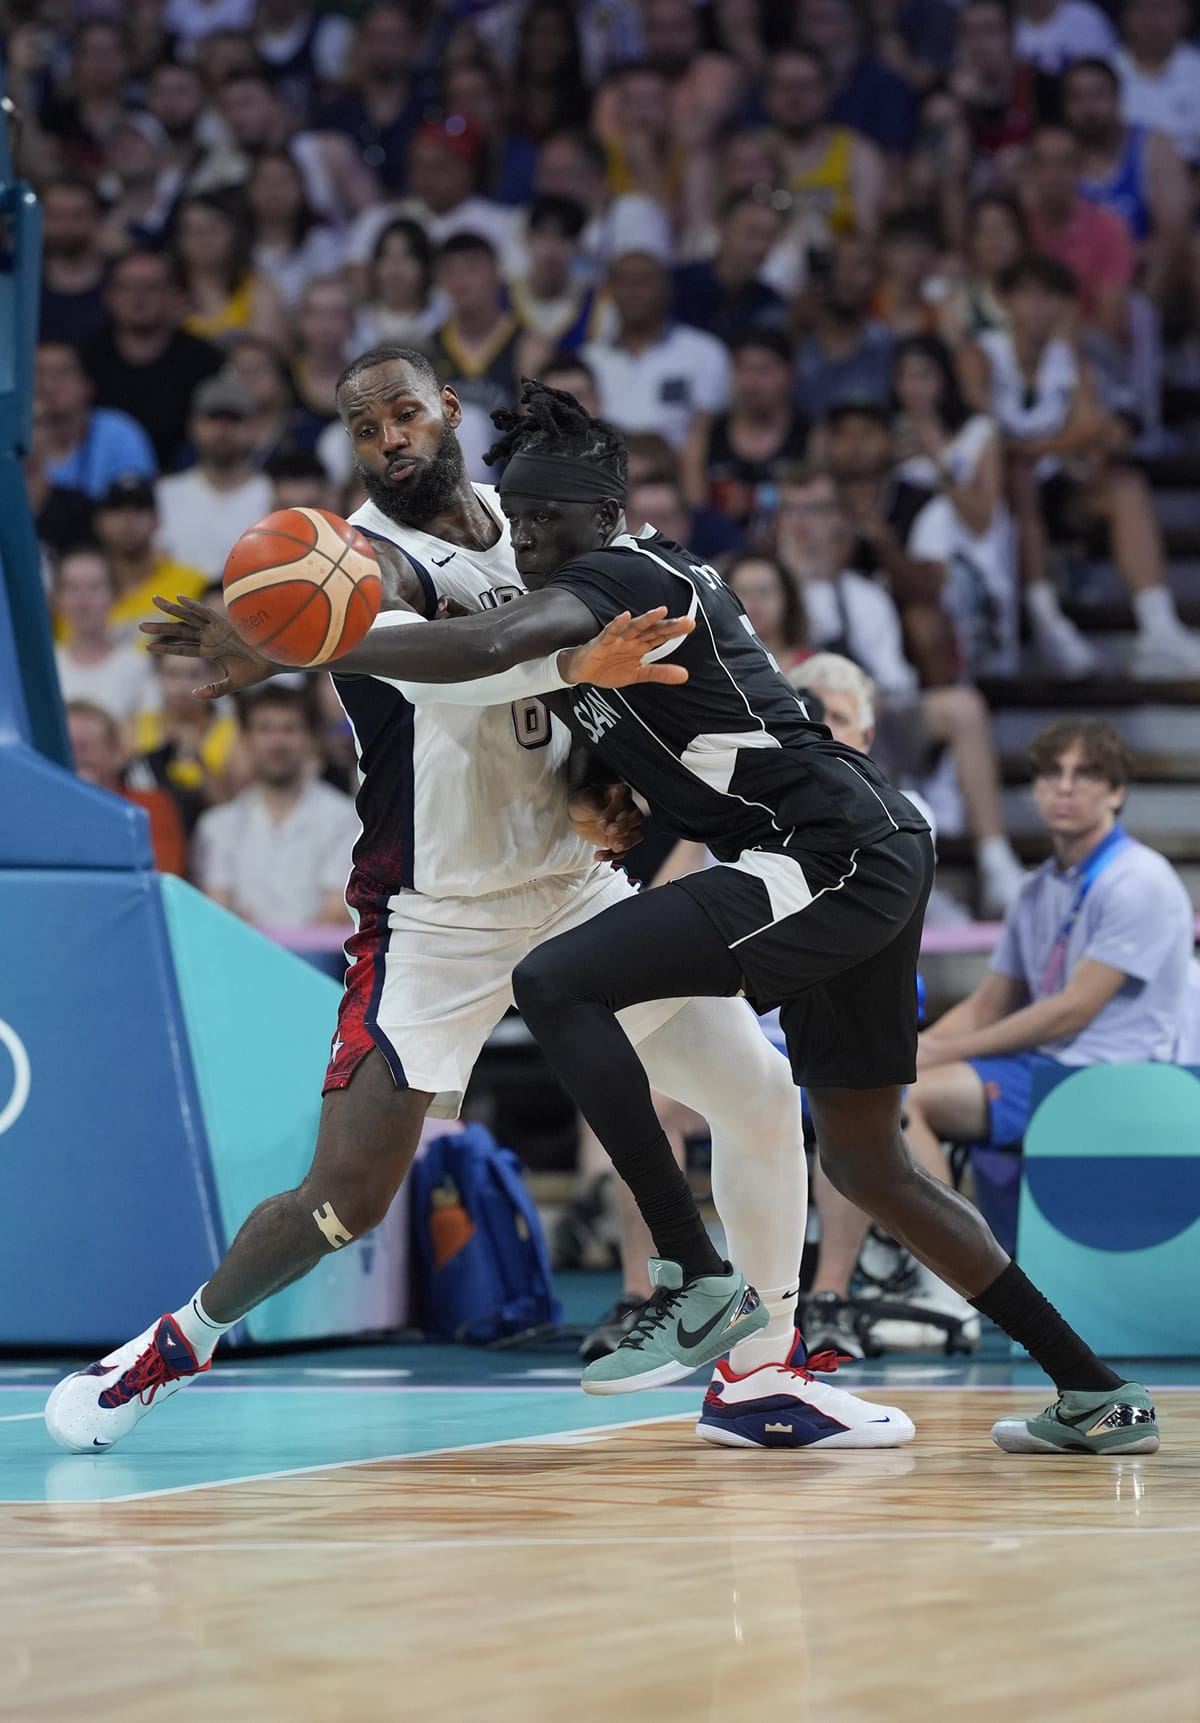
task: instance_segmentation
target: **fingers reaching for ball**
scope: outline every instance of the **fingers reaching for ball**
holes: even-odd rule
[[[242,534],[228,555],[223,576],[225,602],[230,619],[242,640],[280,664],[312,668],[330,662],[353,648],[369,630],[380,609],[382,588],[379,564],[368,540],[354,526],[320,509],[291,508],[272,513]]]

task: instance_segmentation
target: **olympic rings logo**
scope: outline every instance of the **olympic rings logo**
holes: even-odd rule
[[[25,1108],[30,1091],[31,1077],[30,1061],[25,1047],[21,1039],[8,1023],[0,1018],[0,1043],[6,1050],[13,1065],[13,1085],[11,1095],[0,1111],[0,1136],[8,1131],[18,1120]]]

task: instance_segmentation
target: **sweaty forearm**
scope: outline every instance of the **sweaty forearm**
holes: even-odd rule
[[[426,623],[419,628],[376,627],[337,663],[341,672],[428,683],[452,683],[490,676],[510,668],[535,652],[513,652],[513,642],[503,638],[501,613],[493,611],[479,616]]]
[[[345,674],[368,675],[415,684],[456,684],[495,676],[586,640],[597,632],[597,625],[586,608],[566,595],[535,595],[475,616],[423,623],[418,627],[397,625],[402,619],[411,620],[405,612],[389,612],[379,619],[362,642],[338,661],[338,670]],[[546,688],[563,687],[561,679],[547,680]],[[523,698],[523,694],[504,694],[500,699]],[[472,703],[492,704],[491,698]]]
[[[518,700],[539,697],[567,686],[559,670],[559,654],[555,652],[541,658],[522,663],[509,670],[456,682],[432,682],[387,675],[381,677],[398,689],[412,705],[445,704],[478,707],[505,705]],[[384,635],[390,631],[396,632],[409,623],[427,631],[431,627],[411,611],[392,611],[377,620],[373,634]]]

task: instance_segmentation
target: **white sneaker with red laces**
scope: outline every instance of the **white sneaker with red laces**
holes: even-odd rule
[[[162,1316],[151,1328],[84,1370],[68,1375],[54,1388],[46,1404],[44,1416],[47,1429],[56,1444],[72,1452],[93,1454],[107,1449],[125,1436],[153,1406],[165,1399],[212,1366],[211,1361],[201,1366],[187,1340],[170,1314]]]
[[[813,1370],[829,1373],[848,1358],[829,1350],[805,1359],[800,1337],[786,1363],[765,1365],[738,1376],[724,1359],[718,1361],[695,1432],[710,1443],[735,1447],[853,1449],[896,1447],[912,1440],[916,1430],[910,1418],[899,1408],[875,1404],[816,1379]]]

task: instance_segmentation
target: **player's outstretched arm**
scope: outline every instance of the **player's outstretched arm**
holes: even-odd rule
[[[645,663],[646,655],[674,643],[680,633],[692,630],[688,619],[668,619],[662,607],[634,618],[628,612],[615,619],[594,640],[580,647],[557,651],[491,675],[452,683],[416,681],[406,678],[386,677],[413,705],[450,704],[482,707],[544,696],[581,681],[615,689],[647,682],[676,683],[687,681],[687,671],[681,666]],[[375,623],[375,631],[420,619],[392,612]]]
[[[425,684],[461,683],[506,672],[520,665],[594,641],[586,678],[575,668],[562,668],[547,684],[547,690],[568,681],[593,680],[612,687],[647,681],[674,682],[686,680],[686,673],[672,666],[642,666],[644,655],[692,630],[687,618],[668,619],[664,607],[638,618],[620,618],[602,634],[597,619],[581,600],[562,589],[542,591],[478,616],[430,623],[420,628],[377,627],[337,663],[340,671]]]
[[[633,619],[627,612],[602,630],[589,609],[571,594],[560,592],[535,594],[493,613],[408,628],[394,624],[418,620],[406,604],[386,613],[361,643],[336,661],[341,673],[379,676],[398,684],[415,704],[447,699],[460,704],[498,704],[583,681],[613,688],[647,682],[680,683],[688,678],[681,666],[643,663],[644,657],[693,630],[688,618],[668,619],[664,606]],[[227,617],[185,596],[174,602],[156,596],[154,603],[166,620],[141,623],[151,652],[196,657],[209,661],[217,675],[194,692],[210,700],[264,681],[281,668],[243,641]],[[521,685],[509,687],[515,674]]]
[[[478,615],[431,622],[420,628],[374,627],[362,641],[338,660],[339,671],[414,682],[449,683],[490,676],[592,638],[600,626],[583,602],[564,591],[544,591]]]

